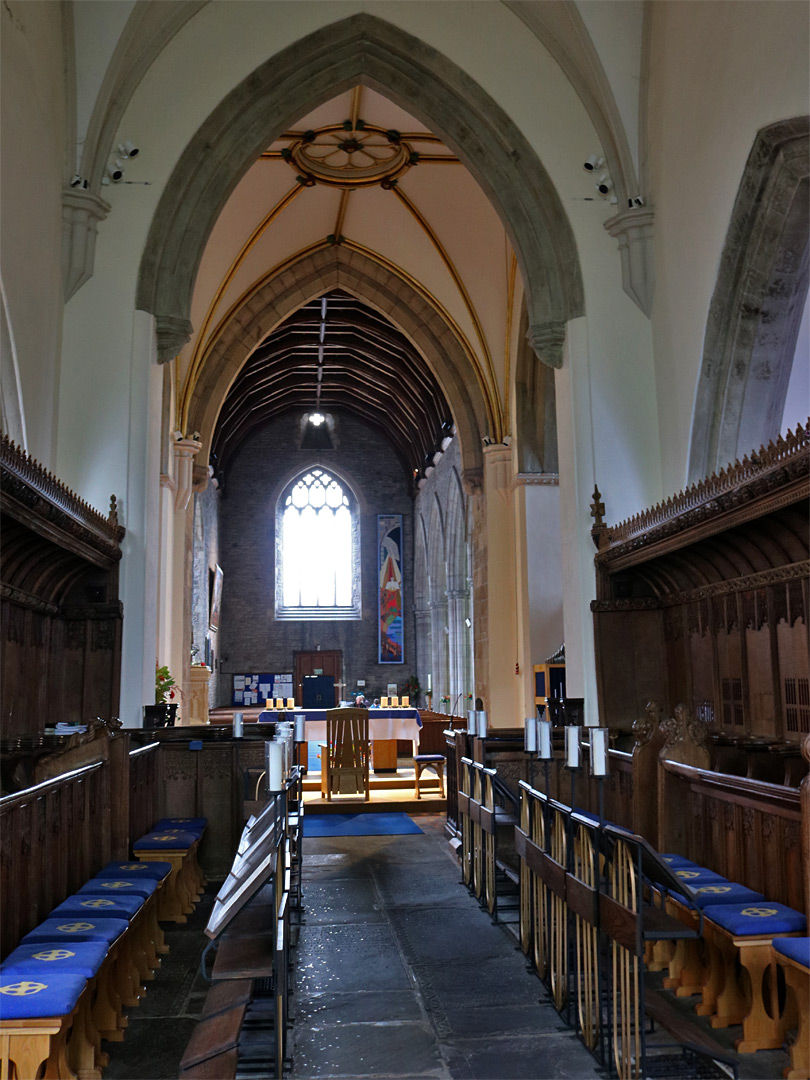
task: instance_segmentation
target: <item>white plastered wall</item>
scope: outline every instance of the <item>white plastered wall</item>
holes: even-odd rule
[[[809,113],[808,39],[810,8],[804,3],[733,2],[687,3],[658,0],[652,6],[649,120],[650,177],[655,208],[655,259],[656,293],[652,318],[665,494],[674,493],[684,485],[687,474],[689,443],[708,312],[732,210],[746,162],[758,130],[776,121]]]

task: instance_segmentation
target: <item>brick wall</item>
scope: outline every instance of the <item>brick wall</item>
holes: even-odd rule
[[[246,438],[231,464],[220,497],[220,564],[224,572],[220,643],[222,676],[219,682],[218,705],[230,705],[232,680],[229,673],[293,671],[293,652],[341,649],[343,678],[351,689],[358,679],[366,679],[366,694],[381,695],[389,681],[401,685],[415,669],[413,565],[413,500],[406,470],[384,436],[350,416],[335,414],[336,449],[319,453],[298,449],[300,413],[291,413],[263,426]],[[303,470],[318,464],[349,483],[360,508],[362,620],[276,620],[275,615],[275,527],[277,499],[289,480]],[[383,513],[403,514],[404,641],[405,661],[404,665],[378,665],[376,515]]]

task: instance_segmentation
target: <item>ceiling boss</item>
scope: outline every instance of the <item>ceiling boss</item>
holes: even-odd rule
[[[401,176],[419,160],[419,154],[402,137],[398,131],[358,121],[346,120],[341,125],[329,125],[305,132],[281,152],[281,156],[296,170],[299,183],[308,187],[320,184],[349,190],[378,184],[385,188],[393,187]]]

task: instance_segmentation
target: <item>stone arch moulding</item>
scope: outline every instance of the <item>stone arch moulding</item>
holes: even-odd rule
[[[695,482],[775,438],[779,433],[802,310],[808,286],[808,194],[810,190],[810,118],[802,116],[761,128],[748,158],[732,212],[717,279],[708,314],[701,371],[697,391],[690,450],[689,481]]]
[[[466,353],[445,320],[415,288],[382,265],[356,251],[337,245],[318,249],[278,274],[245,300],[226,325],[207,357],[192,394],[189,412],[189,429],[201,431],[204,456],[209,453],[216,421],[230,387],[253,349],[284,319],[303,304],[334,288],[342,288],[381,312],[413,343],[435,374],[453,412],[464,470],[474,475],[483,468],[482,439],[487,432],[487,413],[485,399]]]
[[[424,42],[374,16],[362,12],[314,32],[269,59],[229,93],[194,134],[173,171],[153,219],[140,268],[136,306],[156,316],[159,360],[171,360],[190,337],[189,313],[194,280],[207,239],[234,186],[261,153],[286,127],[324,100],[361,82],[374,88],[408,110],[439,134],[464,162],[498,212],[511,239],[523,277],[530,316],[529,337],[541,361],[560,367],[566,322],[584,314],[583,286],[573,233],[556,190],[532,147],[510,118],[468,74]]]

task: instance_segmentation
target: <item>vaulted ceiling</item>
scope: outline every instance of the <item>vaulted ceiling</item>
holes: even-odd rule
[[[217,472],[224,476],[235,450],[253,429],[288,411],[352,414],[383,433],[391,442],[408,473],[415,479],[432,463],[432,457],[452,424],[450,409],[432,372],[408,340],[377,311],[341,290],[335,290],[302,306],[280,325],[255,350],[230,389],[217,424],[212,447]]]

